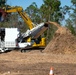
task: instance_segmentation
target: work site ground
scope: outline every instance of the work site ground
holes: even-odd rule
[[[40,50],[36,50],[24,53],[19,52],[21,51],[14,51],[16,50],[9,52],[0,54],[0,75],[49,75],[50,69],[50,67],[53,67],[54,71],[54,75],[76,75],[76,55],[72,54],[54,54],[50,53],[40,52]]]

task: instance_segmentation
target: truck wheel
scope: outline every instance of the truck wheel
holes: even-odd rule
[[[26,52],[26,50],[21,50],[21,54],[22,53]]]

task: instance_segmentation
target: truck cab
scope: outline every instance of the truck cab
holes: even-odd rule
[[[17,41],[16,40],[19,36],[19,30],[16,28],[0,28],[0,49],[2,52],[11,48],[12,50],[12,48],[16,48],[17,46]]]

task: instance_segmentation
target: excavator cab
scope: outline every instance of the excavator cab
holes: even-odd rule
[[[0,9],[0,22],[4,21],[6,14],[4,10],[2,9]]]

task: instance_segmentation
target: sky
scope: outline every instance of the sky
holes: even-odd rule
[[[20,6],[24,9],[25,9],[34,2],[37,4],[38,8],[43,4],[43,0],[7,0],[7,4],[11,6]],[[61,1],[61,5],[62,7],[66,5],[69,6],[73,5],[71,4],[71,0],[59,0]],[[66,20],[69,16],[70,15],[66,14],[65,18]],[[62,24],[64,24],[63,22]]]
[[[7,4],[11,5],[12,6],[20,6],[24,8],[22,9],[25,9],[31,4],[34,2],[36,2],[37,6],[39,7],[43,4],[43,0],[7,0]],[[66,5],[70,6],[71,4],[71,0],[59,0],[61,1],[61,5],[62,7]]]
[[[20,6],[24,8],[25,9],[34,2],[36,2],[37,6],[39,7],[43,4],[43,0],[7,0],[7,4],[11,5],[12,6]]]

